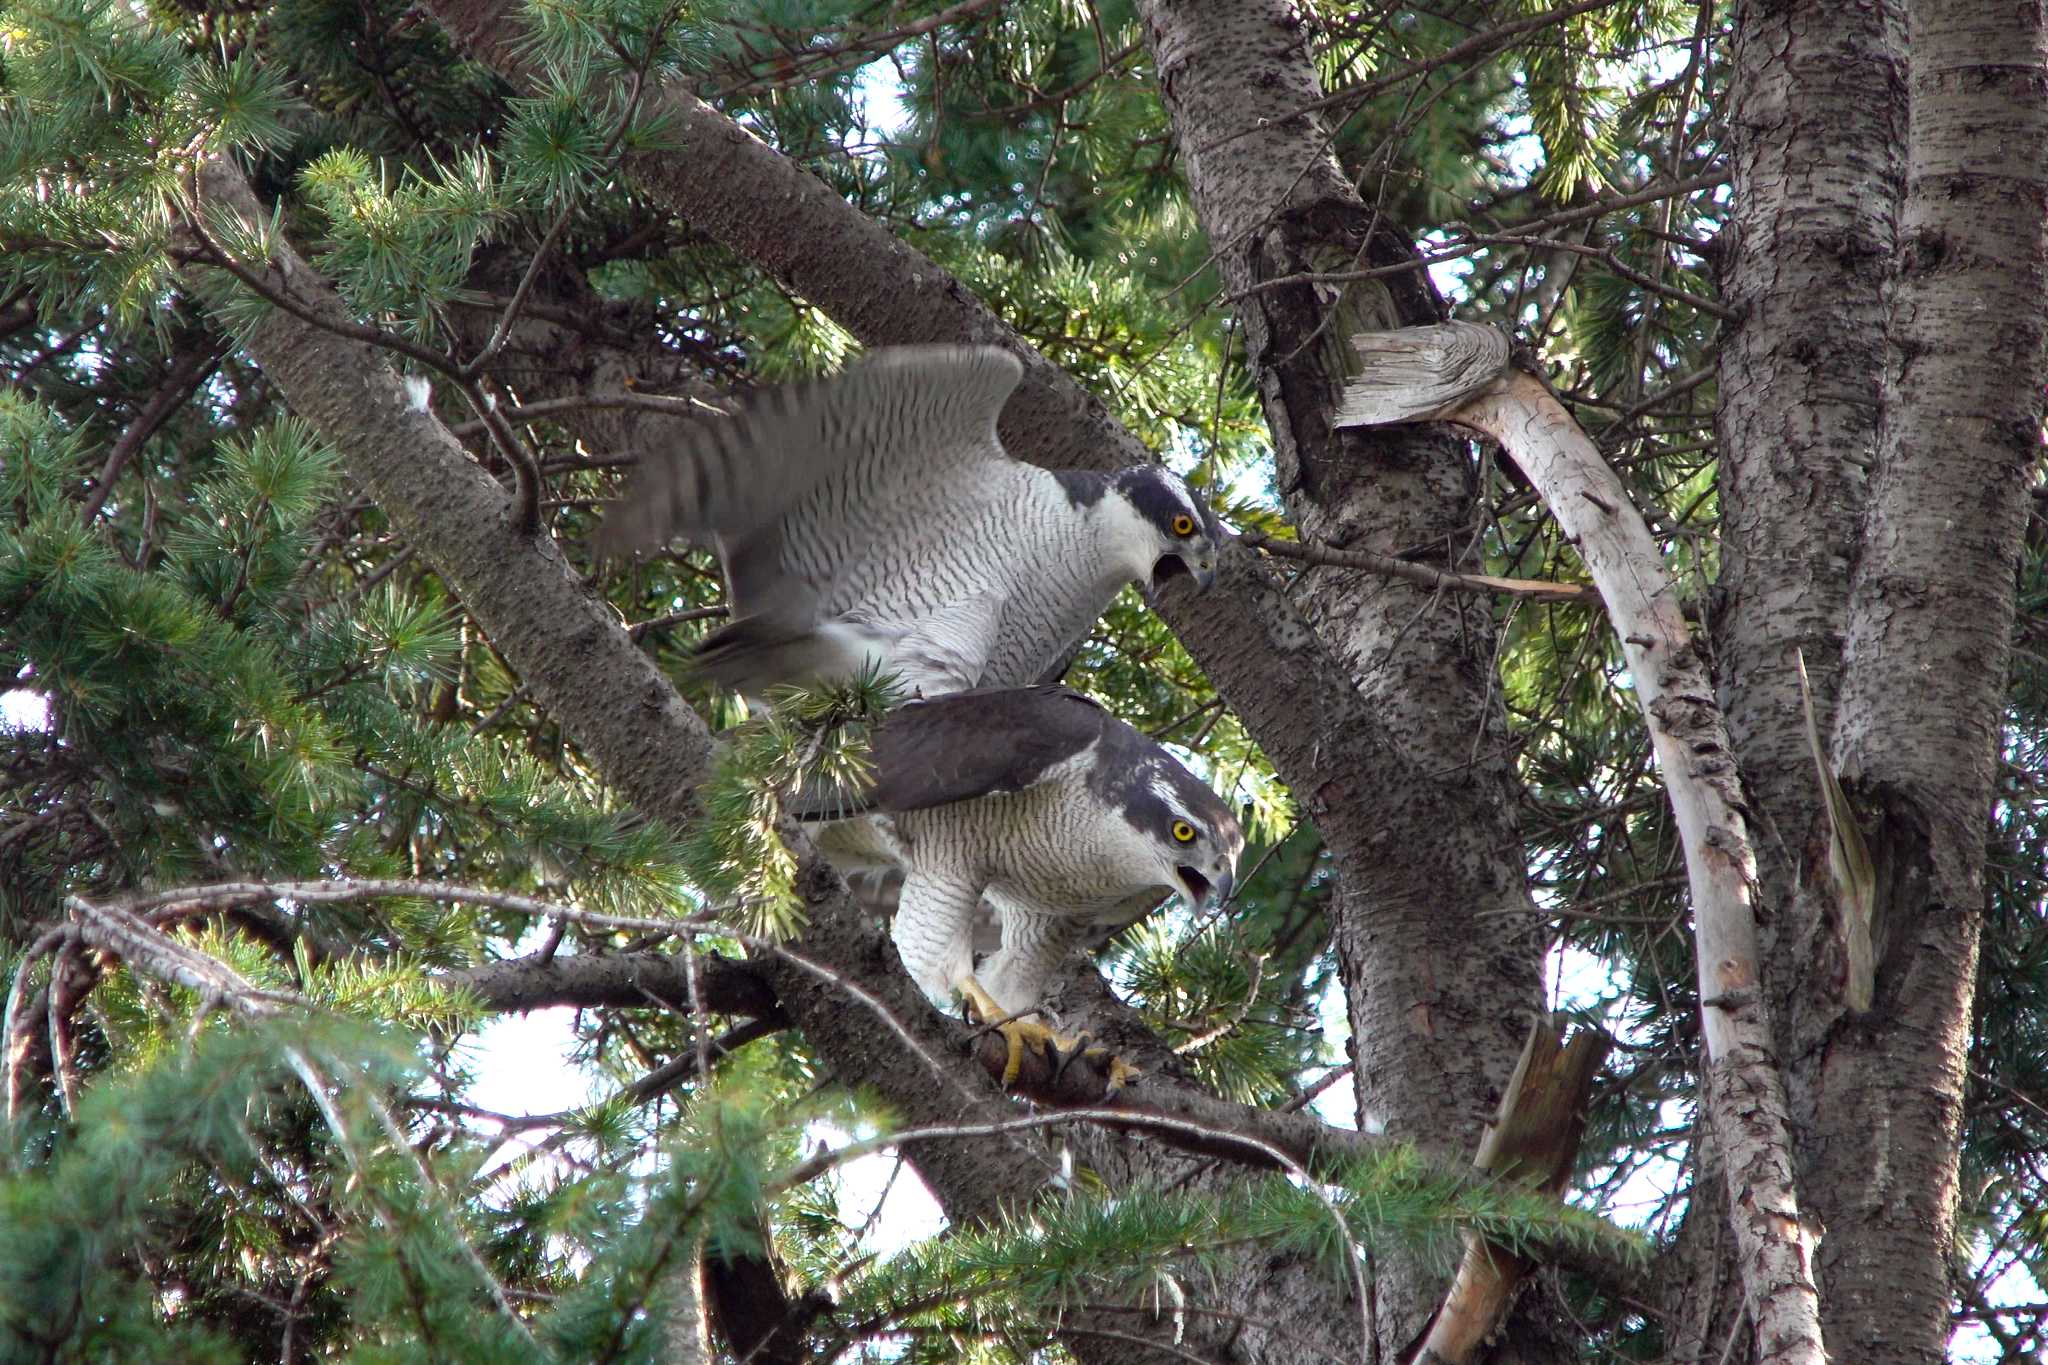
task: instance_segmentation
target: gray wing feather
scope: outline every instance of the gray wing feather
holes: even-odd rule
[[[978,689],[907,704],[888,715],[877,729],[871,748],[875,772],[874,801],[878,808],[892,812],[922,809],[1002,792],[1020,792],[1044,779],[1049,769],[1093,746],[1116,721],[1097,702],[1064,688]]]
[[[784,802],[786,811],[800,820],[837,820],[857,814],[919,810],[999,793],[1022,791],[1044,779],[1049,769],[1100,742],[1107,731],[1122,724],[1089,697],[1059,687],[977,689],[906,703],[882,718],[870,736],[871,780],[865,790],[853,792],[829,784],[810,784]]]
[[[862,507],[900,487],[929,481],[954,464],[981,459],[1007,459],[995,436],[995,419],[1021,376],[1021,363],[1006,351],[990,347],[930,346],[882,350],[836,377],[771,389],[751,399],[733,419],[705,422],[678,448],[643,460],[597,536],[600,549],[611,554],[683,538],[702,544],[719,541],[730,570],[744,575],[755,556],[749,542],[802,502],[857,526],[864,520]]]

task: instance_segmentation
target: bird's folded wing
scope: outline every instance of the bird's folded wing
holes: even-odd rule
[[[1057,687],[970,690],[905,704],[887,715],[875,730],[871,744],[876,808],[896,812],[916,810],[1002,793],[1020,792],[1048,778],[1059,765],[1089,750],[1116,721],[1100,705],[1078,693]]]
[[[1090,749],[1116,721],[1098,703],[1081,694],[1057,687],[977,689],[902,704],[869,729],[868,779],[854,786],[821,778],[808,779],[783,798],[785,813],[805,821],[841,820],[872,813],[902,813],[1026,789],[1046,779],[1061,764]]]

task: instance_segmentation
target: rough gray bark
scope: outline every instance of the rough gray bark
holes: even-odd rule
[[[1765,882],[1772,905],[1782,904],[1820,801],[1800,719],[1795,653],[1804,651],[1823,734],[1832,721],[1848,592],[1865,482],[1876,444],[1884,314],[1882,290],[1893,245],[1904,141],[1903,14],[1895,0],[1803,7],[1748,1],[1735,8],[1731,62],[1731,216],[1717,241],[1717,271],[1725,301],[1742,313],[1724,332],[1718,362],[1722,570],[1716,641],[1726,714],[1752,800],[1766,825]],[[1781,921],[1773,938],[1805,936]]]
[[[1948,1259],[1956,1206],[1958,1148],[1977,947],[1985,900],[1985,845],[1998,756],[2027,483],[2040,458],[2048,307],[2048,21],[2039,5],[1989,0],[1928,0],[1910,10],[1911,98],[1905,190],[1885,341],[1883,408],[1861,548],[1850,597],[1832,745],[1835,766],[1864,816],[1877,872],[1875,1005],[1867,1015],[1836,1019],[1812,1058],[1812,1170],[1835,1194],[1819,1262],[1840,1357],[1880,1363],[1941,1361],[1949,1329]]]
[[[1846,931],[1829,891],[1822,798],[1803,725],[1797,662],[1805,659],[1821,734],[1831,725],[1839,684],[1849,582],[1878,425],[1885,316],[1883,290],[1896,233],[1905,141],[1904,16],[1896,0],[1819,7],[1742,3],[1735,8],[1731,52],[1732,215],[1718,242],[1716,263],[1723,296],[1742,315],[1726,329],[1719,359],[1718,482],[1723,514],[1716,640],[1720,695],[1760,835],[1757,840],[1764,973],[1796,1133],[1813,1131],[1821,1040],[1841,1013]],[[1741,1304],[1691,1290],[1737,1277],[1729,1242],[1717,1233],[1680,1238],[1673,1343],[1677,1355],[1713,1357],[1740,1327]],[[1821,1225],[1834,1229],[1843,1187],[1802,1142],[1794,1148],[1803,1204]],[[1726,1218],[1712,1160],[1696,1171],[1691,1221]],[[1719,1255],[1723,1264],[1699,1264],[1699,1254]]]
[[[1353,1033],[1357,1101],[1396,1134],[1472,1149],[1497,1106],[1539,998],[1541,940],[1531,916],[1514,815],[1515,781],[1494,679],[1493,634],[1486,604],[1341,574],[1314,572],[1304,595],[1315,628],[1343,651],[1361,696],[1392,736],[1399,767],[1356,768],[1313,788],[1295,783],[1331,847],[1341,879],[1330,910]],[[1430,545],[1437,568],[1472,568],[1475,548],[1459,531],[1470,522],[1477,487],[1463,445],[1439,432],[1343,433],[1332,424],[1352,363],[1346,339],[1358,330],[1438,321],[1441,311],[1419,271],[1332,294],[1308,283],[1260,288],[1283,275],[1403,263],[1412,247],[1367,209],[1329,151],[1328,128],[1318,117],[1288,117],[1321,96],[1299,15],[1280,0],[1141,1],[1139,10],[1196,207],[1241,320],[1290,514],[1306,539],[1389,552]],[[1382,1261],[1380,1346],[1393,1352],[1415,1338],[1443,1294],[1443,1277],[1398,1260]],[[1332,799],[1362,784],[1379,794],[1361,821]]]
[[[549,1007],[593,1007],[644,1008],[652,1001],[679,1011],[692,1008],[687,959],[680,955],[641,951],[615,954],[562,953],[544,961],[537,955],[500,961],[449,973],[442,978],[448,985],[467,989],[493,1012],[520,1012]],[[780,1008],[758,964],[709,955],[698,959],[697,996],[706,1012],[760,1018],[774,1016]]]

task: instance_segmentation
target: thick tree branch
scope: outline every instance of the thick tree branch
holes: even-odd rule
[[[1469,1150],[1496,1109],[1524,1039],[1523,1020],[1541,1004],[1540,945],[1505,916],[1531,912],[1515,814],[1516,776],[1495,659],[1493,611],[1470,596],[1320,573],[1298,578],[1294,589],[1317,633],[1346,659],[1358,702],[1403,761],[1389,768],[1368,757],[1307,786],[1292,771],[1281,775],[1307,801],[1339,876],[1326,908],[1352,1032],[1356,1101],[1400,1136]],[[1437,322],[1442,312],[1408,235],[1375,210],[1334,154],[1333,130],[1308,108],[1322,97],[1313,27],[1293,0],[1140,0],[1136,7],[1197,213],[1238,321],[1274,451],[1276,481],[1302,540],[1389,553],[1399,546],[1430,546],[1433,569],[1479,570],[1472,468],[1464,443],[1440,431],[1357,433],[1336,429],[1331,418],[1356,359],[1344,340],[1356,331]],[[1378,1258],[1376,1330],[1380,1352],[1391,1358],[1421,1329],[1442,1296],[1439,1268],[1396,1253]],[[1398,266],[1387,278],[1333,288],[1305,283],[1260,289],[1271,279]],[[1284,724],[1328,739],[1327,720],[1292,716]]]
[[[493,1012],[516,1012],[555,1007],[594,1008],[643,1008],[656,1004],[684,1012],[690,1009],[687,962],[682,956],[644,950],[619,953],[583,952],[542,958],[539,954],[499,961],[445,974],[439,980],[468,991]],[[705,1011],[761,1019],[780,1017],[780,1007],[758,964],[732,960],[711,953],[698,959],[698,993]]]
[[[1537,378],[1507,367],[1507,339],[1491,328],[1451,324],[1352,338],[1366,364],[1350,386],[1341,420],[1357,424],[1440,418],[1488,435],[1522,469],[1577,547],[1600,592],[1623,650],[1681,836],[1694,909],[1696,961],[1707,1055],[1706,1108],[1724,1156],[1732,1218],[1760,1359],[1823,1365],[1826,1360],[1812,1269],[1813,1236],[1801,1215],[1794,1173],[1786,1093],[1775,1055],[1761,971],[1753,897],[1756,863],[1727,733],[1704,662],[1690,640],[1675,584],[1626,489],[1559,401]]]
[[[1876,875],[1872,937],[1876,968],[1871,1010],[1823,1014],[1815,1046],[1814,1143],[1847,1174],[1821,1250],[1820,1275],[1844,1307],[1838,1356],[1889,1365],[1940,1359],[1948,1345],[1957,1210],[1974,1203],[1962,1165],[1966,1065],[1977,1021],[1978,952],[1989,899],[1985,837],[2001,795],[1997,775],[2014,703],[2008,676],[2030,488],[2039,479],[2048,343],[2048,18],[2040,5],[1991,0],[1926,0],[1908,6],[1907,156],[1896,253],[1887,264],[1882,406],[1847,608],[1830,759],[1864,823]]]

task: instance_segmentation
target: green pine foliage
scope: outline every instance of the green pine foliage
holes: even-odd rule
[[[703,552],[600,566],[580,558],[619,457],[552,419],[521,425],[545,472],[544,525],[722,736],[696,827],[669,830],[622,806],[453,596],[234,342],[271,305],[216,273],[197,297],[174,226],[195,150],[233,154],[277,216],[259,232],[211,222],[215,245],[245,261],[287,238],[370,324],[460,364],[464,316],[496,317],[544,241],[528,312],[579,337],[570,362],[510,347],[482,381],[500,403],[525,402],[535,372],[691,373],[711,392],[835,370],[859,352],[840,324],[640,196],[623,158],[671,136],[633,92],[675,74],[945,266],[1244,528],[1291,536],[1258,405],[1129,0],[1035,0],[950,10],[938,0],[533,0],[534,90],[513,92],[404,2],[117,6],[102,0],[0,0],[0,691],[0,935],[27,1056],[0,1167],[0,1359],[651,1361],[680,1256],[772,1252],[794,1288],[830,1297],[805,1343],[816,1359],[1057,1360],[1060,1316],[1085,1302],[1146,1322],[1199,1317],[1223,1247],[1306,1255],[1341,1283],[1360,1248],[1454,1255],[1461,1235],[1601,1243],[1605,1211],[1668,1235],[1691,1139],[1696,1009],[1676,839],[1607,623],[1582,607],[1492,603],[1503,697],[1526,795],[1520,854],[1546,911],[1528,930],[1597,974],[1559,1003],[1623,1034],[1582,1148],[1579,1218],[1505,1191],[1454,1191],[1397,1155],[1308,1184],[1276,1174],[1225,1193],[1103,1188],[1089,1169],[997,1224],[894,1247],[836,1170],[789,1182],[827,1138],[886,1131],[893,1117],[783,1031],[665,1087],[642,1082],[698,1045],[696,1023],[655,1001],[575,1011],[568,1056],[608,1098],[549,1115],[491,1115],[477,1103],[491,1008],[452,974],[513,956],[736,949],[736,940],[568,925],[477,900],[252,898],[159,914],[162,941],[225,964],[276,1007],[263,1017],[56,936],[77,908],[204,882],[391,877],[513,894],[661,924],[708,909],[735,933],[774,939],[803,930],[778,821],[792,792],[862,782],[862,723],[888,703],[878,680],[747,714],[685,667],[722,594]],[[1442,263],[1430,278],[1461,315],[1518,328],[1626,480],[1703,615],[1714,610],[1713,283],[1704,252],[1726,209],[1713,188],[1611,212],[1550,251],[1514,241],[1528,224],[1654,180],[1701,177],[1724,155],[1721,12],[1666,2],[1602,8],[1524,35],[1486,60],[1425,65],[1478,30],[1546,12],[1545,2],[1381,10],[1319,1],[1301,6],[1342,165]],[[1291,1104],[1343,1064],[1344,1008],[1325,910],[1334,883],[1312,793],[1290,792],[1157,615],[1130,591],[1097,624],[1067,676],[1186,759],[1242,810],[1250,843],[1226,914],[1167,907],[1096,950],[1112,983],[1216,1093],[1253,1105]],[[2036,536],[2026,570],[1966,1128],[1970,1279],[2048,1275],[2040,1097],[2048,1092],[2048,934],[2041,919],[2048,602]],[[1474,542],[1495,574],[1585,582],[1575,550],[1522,485],[1476,454]],[[1654,1359],[1657,1327],[1571,1289],[1607,1353]],[[1296,589],[1337,570],[1273,561]],[[1344,1081],[1318,1107],[1352,1114]]]

